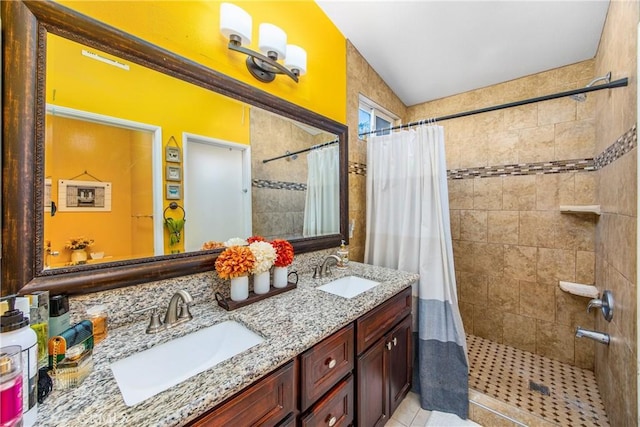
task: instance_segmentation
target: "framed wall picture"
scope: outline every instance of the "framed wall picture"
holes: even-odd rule
[[[170,146],[166,146],[165,149],[166,161],[169,162],[176,163],[180,163],[181,161],[180,148],[178,147]]]
[[[51,212],[51,207],[52,183],[52,179],[50,178],[45,178],[44,197],[44,212]]]
[[[180,184],[171,183],[167,183],[166,186],[166,199],[170,200],[174,200],[181,199],[181,188]]]
[[[98,181],[58,180],[58,210],[61,212],[110,212],[111,208],[112,186],[110,182]]]
[[[181,179],[181,170],[180,166],[176,166],[168,165],[166,167],[166,180],[169,181],[180,181]]]

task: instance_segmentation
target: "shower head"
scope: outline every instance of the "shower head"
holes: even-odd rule
[[[591,82],[586,85],[587,88],[592,86],[596,83],[600,81],[604,81],[605,83],[609,83],[611,78],[611,71],[604,76],[595,78]],[[576,101],[580,102],[584,102],[586,99],[586,94],[584,93],[580,93],[578,94],[570,95],[570,98]]]

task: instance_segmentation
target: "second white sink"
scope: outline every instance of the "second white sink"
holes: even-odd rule
[[[111,364],[111,369],[127,406],[132,406],[220,363],[264,341],[264,339],[241,324],[234,321],[226,321],[203,329],[135,354]]]
[[[380,284],[381,283],[375,281],[356,276],[347,276],[335,280],[319,287],[317,289],[349,299],[354,297]]]

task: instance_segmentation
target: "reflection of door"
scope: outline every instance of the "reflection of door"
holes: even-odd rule
[[[245,238],[251,236],[250,146],[228,142],[185,133],[183,137],[184,145],[184,198],[186,217],[184,236],[185,251],[200,250],[203,243],[210,240],[222,242],[233,237]]]

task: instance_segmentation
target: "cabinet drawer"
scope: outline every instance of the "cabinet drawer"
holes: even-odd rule
[[[233,397],[220,406],[205,414],[190,424],[190,426],[224,426],[228,425],[247,426],[275,426],[289,414],[295,410],[295,366],[293,360]]]
[[[330,336],[302,354],[300,358],[300,376],[301,380],[300,399],[300,410],[304,411],[329,390],[342,378],[354,368],[354,326],[351,324]]]
[[[361,354],[364,351],[381,337],[387,333],[391,327],[392,327],[406,316],[411,313],[411,287],[409,287],[376,308],[367,313],[356,321],[357,350],[357,354]]]
[[[353,422],[354,414],[354,393],[353,376],[349,375],[346,379],[341,382],[321,400],[317,404],[313,406],[310,412],[302,418],[301,427],[337,427],[348,426]]]

